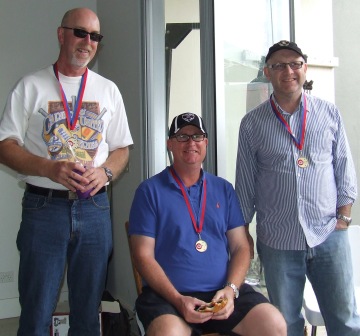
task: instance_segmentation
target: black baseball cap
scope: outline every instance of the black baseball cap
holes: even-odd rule
[[[295,42],[291,42],[284,40],[282,40],[277,43],[276,43],[271,47],[270,47],[267,55],[265,59],[265,62],[267,62],[269,58],[270,58],[272,54],[280,50],[286,49],[291,50],[299,54],[305,61],[306,64],[307,60],[307,55],[305,55],[297,45]]]
[[[205,129],[204,123],[201,117],[193,113],[187,112],[186,112],[175,117],[172,121],[171,126],[169,132],[169,137],[176,135],[178,131],[182,128],[186,126],[192,125],[198,127],[203,133],[207,134],[206,127]]]

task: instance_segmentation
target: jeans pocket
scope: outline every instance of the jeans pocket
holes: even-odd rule
[[[47,203],[46,198],[47,197],[36,195],[31,193],[25,192],[23,197],[22,200],[22,206],[24,210],[35,210],[40,209],[45,207]]]
[[[94,205],[96,207],[103,210],[108,210],[110,209],[110,205],[108,197],[106,193],[101,193],[103,194],[96,195],[91,198],[92,202]]]

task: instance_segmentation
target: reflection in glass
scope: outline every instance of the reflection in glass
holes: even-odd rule
[[[269,98],[272,90],[271,85],[263,74],[264,61],[269,47],[279,40],[290,39],[289,0],[258,0],[246,1],[246,8],[243,1],[233,0],[214,1],[215,25],[216,90],[217,138],[222,140],[217,142],[217,161],[218,175],[223,177],[235,185],[235,174],[239,127],[242,117],[253,108]],[[253,283],[261,283],[260,263],[256,255],[251,265],[247,280]],[[252,236],[256,241],[255,225],[250,225],[249,229]]]
[[[246,2],[246,9],[243,1],[233,0],[215,1],[215,33],[217,78],[216,85],[217,98],[218,130],[217,138],[225,140],[218,144],[218,174],[234,184],[238,131],[241,118],[250,110],[268,98],[271,92],[271,86],[263,74],[264,59],[269,47],[278,40],[289,39],[289,11],[288,0],[255,0]]]

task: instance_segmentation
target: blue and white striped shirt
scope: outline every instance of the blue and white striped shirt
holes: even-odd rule
[[[283,250],[304,250],[308,246],[313,247],[323,242],[334,229],[336,224],[336,208],[353,203],[357,195],[357,185],[355,169],[342,120],[336,105],[304,93],[307,100],[307,115],[304,146],[301,155],[309,161],[308,167],[300,168],[296,163],[301,154],[290,135],[274,113],[268,100],[251,111],[242,119],[239,131],[235,189],[239,198],[246,223],[250,223],[256,211],[257,239],[270,247]],[[298,110],[291,114],[282,111],[277,104],[278,109],[288,123],[296,138],[299,139],[300,110],[302,102]]]

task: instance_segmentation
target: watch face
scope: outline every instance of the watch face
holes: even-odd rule
[[[239,291],[237,287],[235,287],[237,286],[231,283],[228,283],[224,286],[228,286],[232,288],[234,292],[234,297],[237,298],[238,298],[239,294]]]

